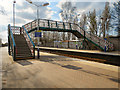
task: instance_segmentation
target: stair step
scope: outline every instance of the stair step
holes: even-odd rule
[[[21,48],[17,47],[17,50],[20,51],[26,51],[31,49],[28,48]]]
[[[16,56],[31,56],[33,54],[16,54]]]
[[[17,54],[20,54],[18,53],[23,54],[29,53],[28,54],[32,52],[30,51],[23,51],[25,52],[21,51],[18,51]]]
[[[16,44],[16,48],[24,49],[26,49],[24,48],[29,49],[29,46],[27,45],[21,46],[17,46]]]
[[[20,54],[18,53],[22,54],[31,53],[31,51],[18,51],[17,54]]]
[[[22,57],[31,57],[33,55],[16,55],[17,57],[21,56]]]
[[[31,51],[19,51],[16,53],[23,53],[23,54],[27,53],[31,53]]]
[[[16,59],[24,59],[33,58],[32,54],[27,42],[26,41],[25,37],[23,36],[25,35],[14,35],[14,37],[16,45],[17,51],[16,55]]]
[[[16,57],[17,60],[29,59],[33,59],[33,57]]]

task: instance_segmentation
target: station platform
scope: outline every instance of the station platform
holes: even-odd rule
[[[46,47],[41,47],[39,48],[48,49],[46,48],[50,49],[59,50],[71,51],[78,52],[91,53],[103,54],[108,55],[119,55],[120,57],[120,51],[115,51],[109,52],[105,52],[97,50],[82,50],[74,49],[64,48],[60,48]],[[35,47],[38,48],[38,46]]]
[[[85,60],[72,58],[54,54],[44,52],[40,52],[40,59],[35,58],[35,59],[13,61],[12,56],[9,56],[8,54],[7,47],[3,47],[5,48],[0,48],[1,56],[0,62],[2,62],[2,71],[1,69],[2,75],[2,81],[0,84],[1,84],[3,89],[7,90],[6,88],[29,88],[32,90],[33,90],[36,88],[79,88],[100,88],[104,89],[109,88],[116,88],[115,90],[119,90],[117,88],[119,88],[118,83],[119,85],[118,77],[119,79],[118,72],[119,74],[118,66],[109,65],[95,62],[87,61]],[[36,57],[37,55],[37,50],[36,52]]]
[[[40,50],[43,51],[59,53],[60,55],[63,54],[61,55],[66,55],[67,53],[68,57],[70,55],[74,57],[80,57],[81,59],[85,59],[84,58],[91,61],[95,61],[107,64],[110,64],[120,66],[120,54],[116,52],[117,53],[111,52],[105,52],[94,50],[83,50],[69,49],[59,48],[45,47],[39,47]],[[36,50],[38,48],[36,45]]]

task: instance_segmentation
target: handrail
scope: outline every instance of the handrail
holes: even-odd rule
[[[78,27],[84,31],[84,33],[89,33],[87,32],[81,27],[77,24],[76,24]],[[99,46],[96,42],[97,47],[98,45],[103,51],[103,47]],[[93,42],[93,41],[88,38],[86,36],[84,37]]]
[[[25,27],[23,26],[22,26],[24,29],[30,40],[33,45],[34,46],[35,46],[33,42],[28,33]]]
[[[27,42],[33,56],[34,59],[35,57],[35,46],[27,31],[24,25],[22,26],[23,32],[23,34],[26,40],[26,42]],[[25,34],[24,32],[25,30]]]
[[[10,41],[9,41],[12,50],[12,56],[13,56],[14,62],[16,60],[16,44],[15,44],[15,40],[14,40],[13,33],[12,33],[12,30],[10,24],[8,25],[9,29],[8,30],[9,30],[9,39]],[[10,38],[12,39],[13,44],[11,45],[11,43],[10,42],[11,42]],[[10,54],[10,51],[9,51],[9,54]],[[10,50],[10,49],[9,50]]]
[[[10,33],[13,41],[13,45],[16,46],[15,41],[13,35],[10,24],[9,25],[10,29]]]

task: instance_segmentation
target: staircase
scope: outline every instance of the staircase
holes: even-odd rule
[[[16,59],[24,59],[33,58],[32,55],[31,51],[28,45],[24,36],[22,35],[14,35],[14,37],[16,45]]]
[[[13,57],[13,59],[14,61],[22,59],[22,60],[25,59],[30,59],[35,58],[35,46],[30,37],[28,33],[25,28],[19,27],[14,27],[9,25],[8,28],[8,49],[9,55],[12,55]]]

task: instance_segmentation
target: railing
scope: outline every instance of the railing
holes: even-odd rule
[[[106,44],[106,49],[109,50],[113,50],[114,48],[112,43],[106,40],[106,42],[103,38],[93,35],[95,34],[89,33],[84,31],[84,33],[83,33],[83,29],[80,27],[81,28],[77,29],[78,31],[82,32],[82,35],[85,35],[85,37],[99,47],[103,50],[104,50]]]
[[[25,38],[30,49],[32,54],[33,58],[35,58],[35,46],[27,31],[25,27],[23,26],[21,30],[21,34],[23,34]]]
[[[49,20],[43,19],[39,19],[39,27],[49,28],[50,30],[50,28],[58,30],[56,29],[60,30],[59,29],[67,30],[76,31],[76,29],[79,33],[83,34],[81,35],[83,36],[90,41],[99,47],[103,50],[104,50],[106,44],[107,51],[108,50],[113,50],[114,48],[112,43],[108,41],[105,41],[104,39],[89,33],[85,31],[78,25],[73,23],[64,22]],[[31,22],[24,25],[28,32],[30,32],[30,30],[35,29],[38,25],[37,20],[35,20]]]
[[[15,41],[13,35],[13,31],[9,23],[8,28],[8,44],[9,42],[8,47],[9,53],[10,55],[12,51],[13,60],[15,61],[16,59],[16,46]]]

